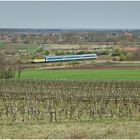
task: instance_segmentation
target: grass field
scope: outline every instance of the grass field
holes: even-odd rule
[[[17,43],[8,42],[0,41],[0,49],[6,48],[5,47],[10,45],[14,46],[18,49],[26,49],[24,50],[36,49],[37,45],[33,44],[29,44]],[[69,44],[49,44],[48,47],[51,48],[66,49],[76,49],[80,47],[80,46],[76,44],[71,44],[73,45]],[[91,48],[101,48],[102,49],[107,47],[107,45],[99,45],[89,44],[91,45],[87,45],[86,47]],[[116,47],[112,45],[112,46],[109,47]]]
[[[77,44],[79,45],[75,44],[49,44],[49,46],[47,47],[54,48],[64,48],[62,49],[69,48],[70,49],[75,48],[79,48],[81,46],[85,46],[91,48],[96,48],[100,47],[102,49],[107,47],[109,46],[107,45],[96,45],[92,43],[90,44],[85,44],[81,45]],[[111,45],[109,47],[117,47],[115,45]]]
[[[88,79],[93,80],[91,79],[98,80],[130,80],[140,80],[140,70],[136,69],[137,70],[26,70],[21,73],[21,78],[30,79],[78,79],[76,80],[83,79]]]
[[[79,122],[71,123],[72,122],[62,123],[50,123],[46,124],[42,123],[28,124],[20,124],[16,123],[4,125],[0,125],[0,138],[3,139],[9,138],[10,139],[30,139],[28,138],[37,139],[45,139],[50,138],[56,139],[60,138],[71,139],[88,139],[86,138],[93,139],[123,139],[133,139],[131,138],[139,139],[140,137],[140,124],[136,121],[127,121],[105,122],[95,122],[91,121],[93,122],[82,122],[84,123]]]
[[[0,42],[0,49],[4,49],[8,46],[13,46],[18,50],[25,50],[32,51],[37,49],[38,47],[38,46],[33,44],[29,44],[15,43],[10,43],[4,42]]]

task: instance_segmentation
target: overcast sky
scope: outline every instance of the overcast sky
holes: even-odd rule
[[[135,28],[140,29],[140,1],[133,2],[131,1],[126,2],[124,1],[113,2],[109,1],[108,2],[104,1],[94,2],[96,1],[88,1],[90,2],[82,1],[83,2],[77,1],[69,1],[71,2],[65,1],[51,1],[53,2],[45,1],[37,1],[39,2],[33,1],[30,2],[26,1],[22,2],[18,1],[13,2],[7,1],[4,2],[0,1],[0,28],[94,28],[124,28],[122,29],[131,28]]]

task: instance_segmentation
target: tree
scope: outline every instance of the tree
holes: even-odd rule
[[[12,44],[7,44],[7,45],[5,49],[5,54],[0,54],[0,79],[4,79],[13,78],[15,77],[16,70],[15,63],[14,59],[16,58],[13,57],[13,53],[15,56],[16,52],[16,46]]]
[[[69,44],[78,44],[80,41],[80,34],[74,32],[71,32],[67,33],[63,33],[62,35],[62,39],[64,43]]]
[[[131,59],[134,60],[139,61],[140,59],[140,48],[138,48],[134,53],[133,51],[132,55]]]
[[[1,59],[0,64],[0,79],[4,79],[13,78],[15,77],[16,69],[13,59],[10,57],[6,57],[6,56],[1,54],[0,57],[0,61]]]

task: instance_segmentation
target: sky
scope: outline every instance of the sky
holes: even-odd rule
[[[140,29],[140,1],[97,1],[43,1],[9,1],[0,1],[0,28],[56,28],[60,29],[65,28],[77,28],[104,29],[109,29],[113,28],[122,29]]]

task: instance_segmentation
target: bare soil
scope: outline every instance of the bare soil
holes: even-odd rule
[[[75,66],[72,68],[79,69],[140,69],[140,66],[117,66],[105,65],[91,64],[87,64],[85,65]]]
[[[51,64],[49,63],[50,64],[44,63],[41,63],[37,64],[26,64],[22,65],[22,68],[25,69],[35,69],[33,68],[37,69],[35,68],[39,69],[37,68],[42,69],[53,69],[51,70],[56,69],[140,69],[140,66],[127,66],[123,65],[125,66],[121,65],[123,66],[112,65],[109,63],[93,64],[85,64],[69,65],[64,65],[66,64],[62,65],[64,64],[60,65]]]

